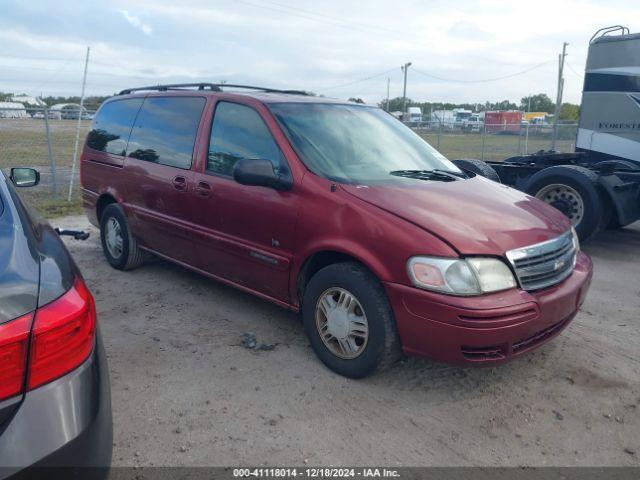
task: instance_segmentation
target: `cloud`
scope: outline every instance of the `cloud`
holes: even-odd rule
[[[113,0],[106,2],[80,2],[76,0],[57,0],[57,14],[49,16],[46,23],[38,19],[36,2],[0,0],[3,6],[0,18],[0,45],[10,46],[0,52],[0,91],[24,91],[34,94],[79,94],[86,46],[91,46],[87,91],[91,94],[108,94],[137,85],[225,80],[229,82],[308,90],[340,98],[359,97],[374,103],[385,97],[389,77],[391,97],[402,95],[403,81],[400,65],[411,61],[406,94],[417,101],[479,102],[509,99],[516,102],[528,94],[544,92],[554,99],[556,91],[557,60],[563,41],[569,42],[564,94],[565,102],[580,102],[584,67],[589,39],[600,26],[619,23],[619,17],[640,18],[640,3],[627,0],[538,0],[536,4],[506,0],[449,0],[407,1],[369,0],[365,9],[357,0],[323,0],[321,8],[316,0],[238,0],[234,2],[213,2],[209,0]],[[566,22],[580,12],[580,22]],[[536,28],[522,28],[523,21]]]
[[[141,30],[145,35],[151,35],[152,31],[152,27],[147,24],[143,23],[143,22],[138,16],[131,13],[126,10],[118,10],[123,16],[129,24]]]

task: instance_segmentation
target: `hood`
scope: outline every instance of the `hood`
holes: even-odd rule
[[[509,250],[549,240],[566,232],[571,225],[568,219],[560,212],[547,204],[517,190],[488,180],[478,175],[472,178],[450,182],[438,182],[408,179],[399,179],[383,185],[341,185],[343,190],[356,197],[402,218],[439,237],[462,254],[502,255]]]

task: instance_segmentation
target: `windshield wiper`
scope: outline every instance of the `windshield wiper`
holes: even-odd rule
[[[430,180],[453,181],[457,180],[461,178],[467,178],[463,174],[456,172],[445,170],[433,169],[431,170],[397,170],[388,172],[390,175],[423,180]]]
[[[452,175],[456,177],[465,179],[469,177],[463,172],[458,172],[449,170],[437,169],[432,170],[435,172]]]

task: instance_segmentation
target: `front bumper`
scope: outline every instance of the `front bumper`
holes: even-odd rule
[[[112,427],[111,400],[107,361],[100,335],[98,331],[94,352],[81,366],[61,378],[27,393],[11,419],[7,421],[0,433],[0,479],[16,473],[16,478],[47,478],[50,472],[49,467],[83,469],[83,479],[87,474],[95,478],[106,478],[111,461],[113,432]]]
[[[394,311],[404,353],[421,356],[448,363],[464,365],[475,364],[498,364],[538,347],[561,332],[574,317],[585,298],[592,278],[592,262],[586,254],[579,252],[574,273],[559,284],[537,292],[528,292],[517,289],[475,297],[453,297],[394,283],[384,284]]]

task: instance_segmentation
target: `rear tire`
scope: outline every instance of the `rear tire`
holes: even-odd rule
[[[116,203],[112,203],[106,207],[102,214],[100,221],[100,233],[103,252],[109,264],[114,268],[121,270],[129,270],[140,266],[144,261],[144,255],[132,234],[122,207]]]
[[[583,167],[571,165],[549,167],[539,171],[530,178],[525,189],[527,193],[555,207],[567,216],[571,221],[581,241],[586,241],[604,227],[605,216],[603,196],[604,195],[598,182],[598,176],[595,172]]]
[[[302,309],[303,324],[312,347],[322,362],[329,368],[339,374],[351,378],[362,378],[374,372],[389,367],[401,357],[401,349],[392,308],[382,285],[376,277],[360,264],[352,262],[329,265],[317,272],[310,280],[305,290]],[[344,302],[348,311],[343,318],[338,310],[341,305],[342,294],[353,297]],[[350,328],[341,322],[342,317],[347,325],[351,321],[358,326],[353,336],[349,336]],[[340,344],[350,344],[349,348],[343,349]]]
[[[457,159],[452,161],[456,166],[463,170],[469,171],[478,175],[482,176],[498,183],[501,182],[500,178],[496,171],[487,163],[481,160],[475,159]]]

